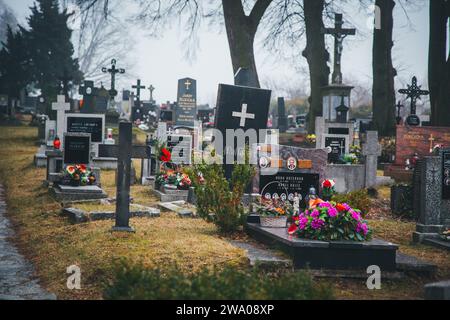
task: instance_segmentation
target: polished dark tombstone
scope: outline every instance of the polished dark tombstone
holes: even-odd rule
[[[84,116],[82,117],[74,115],[72,116],[68,115],[66,119],[67,123],[67,132],[80,133],[87,133],[91,135],[92,142],[99,143],[103,142],[104,134],[104,121],[103,117],[98,116],[86,117]]]
[[[133,158],[148,159],[150,158],[150,146],[132,146],[132,123],[130,122],[121,121],[119,124],[119,145],[111,145],[99,144],[99,157],[109,157],[118,158],[117,169],[117,196],[115,218],[115,225],[112,230],[115,231],[134,232],[133,228],[129,226],[130,212],[129,206],[130,204],[130,191],[131,169],[131,161]]]
[[[64,164],[90,164],[90,159],[91,135],[86,133],[64,133],[64,145],[63,160]]]
[[[226,134],[227,129],[236,130],[241,129],[245,132],[252,129],[256,132],[258,143],[261,139],[259,130],[267,128],[267,122],[271,95],[271,91],[263,89],[240,86],[236,86],[223,84],[219,84],[217,107],[217,111],[215,121],[215,128],[219,130],[223,136],[223,148],[224,164],[225,162],[227,153],[236,160],[236,155],[245,151],[245,144],[237,146],[235,141],[229,141],[227,147]],[[227,163],[225,167],[225,173],[227,177],[231,177],[233,163]]]
[[[175,125],[179,125],[193,127],[197,116],[197,108],[196,101],[197,91],[196,80],[189,78],[186,78],[178,80],[177,105],[175,112]]]
[[[364,242],[348,241],[318,241],[298,238],[294,236],[289,235],[286,228],[265,228],[256,223],[247,223],[245,226],[245,231],[254,238],[266,244],[279,248],[288,254],[293,260],[294,268],[301,269],[307,268],[316,269],[347,270],[357,270],[365,272],[369,266],[376,265],[381,268],[384,272],[396,272],[396,253],[398,246],[392,243],[376,239]]]
[[[341,157],[342,156],[344,155],[346,147],[346,139],[343,137],[325,137],[325,147],[330,147],[331,151],[328,155],[328,161],[331,163],[337,163]]]

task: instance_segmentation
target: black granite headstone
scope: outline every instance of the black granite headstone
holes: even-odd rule
[[[193,127],[196,119],[197,114],[196,95],[196,80],[189,78],[179,79],[178,82],[177,106],[175,110],[175,125],[189,126]]]
[[[215,119],[215,128],[219,130],[223,136],[223,156],[225,157],[227,152],[234,152],[236,160],[236,154],[241,153],[246,145],[237,146],[234,141],[229,141],[228,144],[232,144],[227,147],[226,134],[226,130],[230,129],[234,130],[241,129],[245,132],[250,129],[255,129],[258,142],[260,142],[259,129],[266,129],[271,95],[271,91],[257,88],[219,84],[217,104],[217,113]],[[228,163],[225,167],[225,173],[227,177],[231,177],[232,164]]]
[[[331,151],[328,155],[328,160],[330,163],[334,163],[338,162],[341,156],[345,153],[346,143],[346,139],[343,137],[325,137],[325,147],[330,147]]]
[[[90,164],[90,153],[91,139],[89,134],[84,134],[82,133],[76,134],[69,133],[64,135],[64,164]]]
[[[89,133],[91,136],[92,142],[99,143],[103,142],[104,135],[103,130],[104,127],[103,122],[103,118],[99,117],[87,117],[71,116],[67,116],[67,132]]]

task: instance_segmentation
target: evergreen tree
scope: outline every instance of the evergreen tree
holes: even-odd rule
[[[79,84],[82,78],[82,74],[79,70],[78,60],[73,58],[74,50],[71,40],[72,31],[68,26],[67,22],[70,15],[65,9],[60,13],[58,0],[38,0],[31,9],[32,13],[28,19],[29,29],[26,33],[26,37],[31,51],[33,81],[37,87],[41,89],[43,95],[47,97],[47,101],[55,99],[56,95],[60,93],[60,84],[62,83],[65,96],[67,96],[72,85]]]
[[[2,43],[3,47],[0,51],[0,92],[8,94],[10,97],[19,98],[21,90],[26,88],[27,84],[29,84],[30,76],[29,52],[27,43],[24,37],[24,30],[21,28],[16,32],[8,25],[6,35],[6,41]]]

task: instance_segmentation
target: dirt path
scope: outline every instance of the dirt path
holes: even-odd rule
[[[6,216],[7,207],[5,201],[3,186],[0,183],[0,300],[11,300],[34,299],[40,300],[43,299],[55,299],[54,295],[47,292],[39,285],[38,280],[33,277],[33,266],[20,254],[15,246],[9,239],[14,236],[14,232],[9,221]]]

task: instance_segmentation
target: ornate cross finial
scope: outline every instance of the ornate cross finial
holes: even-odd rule
[[[430,92],[426,90],[421,90],[421,86],[417,86],[417,78],[414,76],[412,79],[412,83],[411,85],[407,85],[408,89],[400,89],[398,92],[402,94],[406,94],[407,95],[406,99],[410,98],[411,100],[411,115],[416,115],[416,103],[417,99],[421,100],[421,96],[428,95],[430,94]]]

